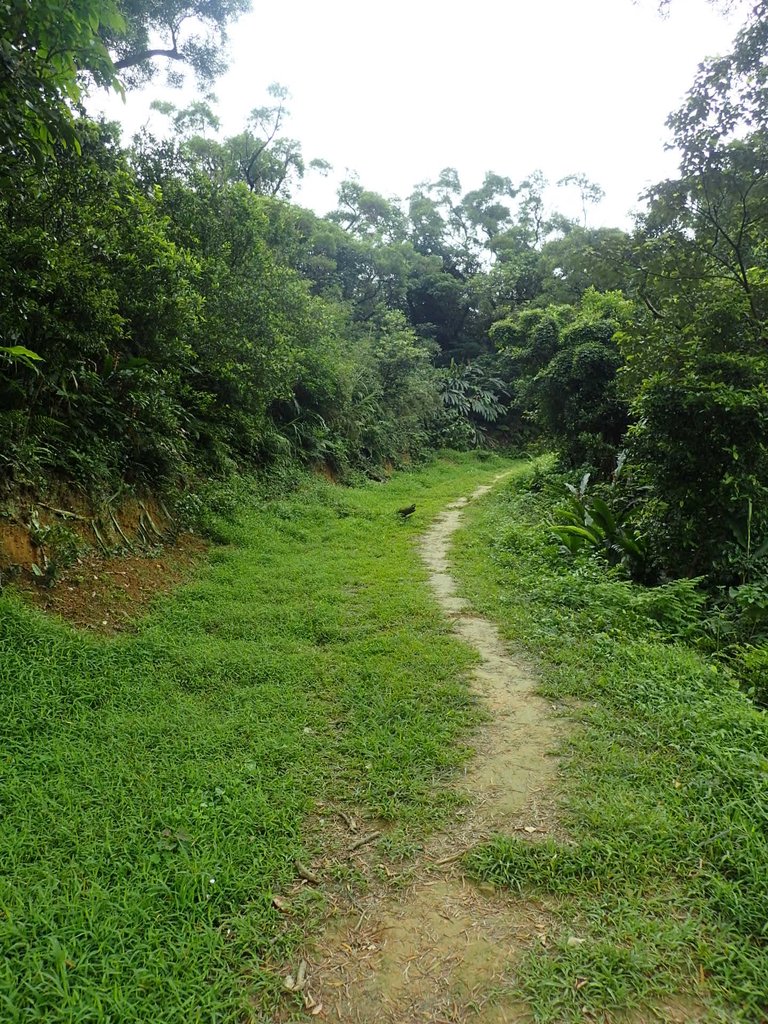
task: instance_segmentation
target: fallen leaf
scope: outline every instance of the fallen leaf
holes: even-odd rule
[[[296,871],[301,878],[314,884],[320,884],[320,877],[312,871],[306,866],[299,861],[295,861]]]
[[[306,982],[307,964],[306,960],[302,960],[299,966],[295,983],[295,990],[302,990],[305,986]]]

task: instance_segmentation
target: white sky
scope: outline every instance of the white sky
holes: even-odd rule
[[[254,13],[243,17],[230,32],[231,71],[214,86],[225,135],[240,131],[251,108],[271,103],[265,87],[274,80],[289,88],[291,117],[285,133],[302,141],[305,158],[322,157],[333,163],[334,173],[327,181],[309,173],[295,200],[324,214],[334,206],[335,186],[348,170],[356,171],[364,187],[388,195],[407,196],[416,182],[435,179],[442,167],[457,167],[464,190],[477,187],[487,169],[519,180],[538,167],[553,182],[567,174],[582,171],[605,188],[607,199],[590,216],[590,225],[628,225],[627,216],[642,188],[674,173],[677,159],[664,151],[666,116],[683,98],[701,58],[728,50],[739,21],[727,20],[702,0],[673,0],[670,18],[660,18],[654,0],[477,0],[458,4],[449,0],[392,0],[376,5],[355,0],[289,0],[265,5],[256,0]],[[183,105],[187,93],[151,87],[118,100],[91,104],[123,122],[129,134],[150,119],[154,131],[162,131],[166,120],[148,112],[150,101],[161,96]],[[562,191],[551,197],[564,212],[579,216],[579,205]]]

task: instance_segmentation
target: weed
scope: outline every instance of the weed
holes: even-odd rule
[[[620,562],[632,568],[636,576],[643,576],[647,554],[641,540],[626,521],[628,510],[621,512],[612,510],[606,501],[598,496],[586,493],[591,474],[585,473],[577,486],[566,482],[569,495],[566,504],[555,509],[555,522],[552,526],[552,532],[570,554],[575,554],[586,546],[603,555],[612,562]]]
[[[423,850],[423,844],[409,831],[401,828],[397,828],[390,831],[382,837],[378,844],[379,851],[390,859],[399,861],[413,859]]]
[[[31,543],[40,551],[39,562],[32,563],[31,569],[37,581],[46,586],[52,586],[62,571],[72,565],[83,551],[84,547],[79,537],[66,525],[58,523],[45,526],[41,524],[37,513],[33,511],[30,516],[29,531]]]

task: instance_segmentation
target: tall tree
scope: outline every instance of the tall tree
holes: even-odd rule
[[[289,94],[287,88],[272,82],[267,91],[276,103],[252,109],[243,132],[220,141],[215,137],[221,123],[210,105],[216,99],[211,95],[180,109],[168,101],[156,101],[151,105],[154,109],[170,118],[177,144],[177,173],[184,164],[188,173],[202,172],[217,184],[244,182],[250,191],[260,195],[290,199],[293,187],[304,177],[307,167],[325,174],[331,167],[324,159],[313,159],[306,164],[300,141],[284,137],[281,133],[288,115],[285,104]],[[145,133],[138,141],[136,150],[158,150],[158,142]]]
[[[40,166],[57,144],[79,148],[71,108],[80,101],[82,90],[81,73],[88,72],[104,85],[119,87],[114,66],[102,36],[107,33],[118,34],[125,31],[125,21],[113,0],[74,0],[64,3],[53,0],[5,0],[0,6],[0,182],[8,177],[12,170],[30,158]]]
[[[114,67],[126,84],[134,85],[153,79],[164,62],[171,84],[178,82],[180,70],[187,66],[193,71],[199,83],[209,83],[225,70],[224,46],[228,26],[241,15],[250,9],[251,0],[116,0],[123,23],[116,25],[104,24],[99,32],[114,61]]]
[[[582,172],[566,175],[557,182],[558,187],[575,187],[578,191],[580,199],[582,212],[582,226],[586,231],[588,215],[588,206],[597,204],[605,197],[605,193],[600,185],[591,180]]]
[[[191,67],[199,81],[208,82],[224,69],[223,45],[227,24],[249,8],[250,0],[56,0],[6,0],[0,4],[0,182],[6,180],[19,163],[31,158],[39,165],[60,145],[78,148],[73,112],[89,79],[101,86],[122,90],[123,84],[135,84],[151,78],[158,70],[157,57],[167,60],[176,70],[170,80],[178,80],[178,68]]]
[[[768,454],[765,439],[768,422],[768,260],[768,76],[764,56],[768,33],[768,2],[754,3],[729,55],[703,62],[682,108],[668,119],[681,154],[680,176],[650,189],[648,214],[642,219],[632,254],[635,288],[645,304],[645,315],[622,334],[621,347],[628,364],[623,377],[636,422],[629,432],[629,476],[642,498],[642,520],[658,570],[691,576],[709,572],[713,581],[730,585],[766,574],[768,564]],[[755,555],[763,547],[762,563]]]

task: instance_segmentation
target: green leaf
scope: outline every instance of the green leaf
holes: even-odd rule
[[[607,503],[602,499],[596,497],[591,499],[590,510],[590,514],[597,524],[603,528],[607,534],[611,535],[615,534],[618,528],[616,521]]]
[[[0,346],[0,352],[5,353],[13,359],[36,361],[44,361],[41,356],[23,346]]]
[[[605,538],[595,531],[585,526],[577,526],[566,525],[555,528],[554,532],[561,534],[565,533],[574,536],[579,536],[584,538],[596,546],[601,546]]]

